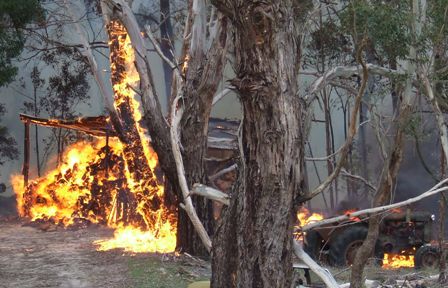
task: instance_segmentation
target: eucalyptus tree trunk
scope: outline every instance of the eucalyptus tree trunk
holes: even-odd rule
[[[300,56],[300,40],[297,31],[297,22],[303,9],[297,1],[288,0],[276,1],[252,1],[234,0],[232,1],[212,1],[222,12],[226,13],[233,23],[235,39],[235,64],[236,76],[232,83],[238,92],[243,108],[244,117],[242,121],[240,140],[241,160],[238,181],[232,195],[231,202],[215,234],[212,253],[212,287],[292,287],[292,230],[295,217],[294,197],[301,193],[303,150],[302,108],[297,93],[298,88],[297,79]]]
[[[394,119],[397,123],[396,133],[394,139],[392,150],[389,157],[385,162],[381,175],[382,175],[378,189],[377,189],[373,203],[373,207],[377,207],[385,205],[390,201],[395,181],[401,165],[404,143],[404,132],[407,121],[409,121],[409,117],[411,110],[409,103],[404,103],[399,115],[395,114],[400,119]],[[359,288],[363,287],[363,277],[365,264],[367,263],[368,258],[372,256],[377,239],[379,235],[379,229],[382,217],[383,216],[377,214],[371,216],[369,220],[369,227],[367,237],[357,252],[352,267],[350,282],[350,288]]]
[[[412,12],[414,21],[411,25],[410,29],[414,34],[414,42],[410,45],[409,52],[409,58],[406,62],[405,68],[408,76],[405,82],[404,88],[400,98],[399,108],[400,107],[399,113],[395,113],[391,124],[395,130],[395,135],[390,154],[386,160],[382,172],[382,176],[375,195],[373,203],[374,207],[386,205],[390,200],[393,190],[393,184],[399,171],[401,164],[404,142],[404,137],[406,126],[409,122],[409,118],[412,111],[413,87],[412,83],[414,75],[417,69],[416,64],[417,56],[416,39],[421,33],[421,27],[417,21],[424,18],[424,8],[420,5],[419,0],[412,0]],[[350,282],[350,288],[359,288],[363,287],[363,274],[368,257],[373,253],[376,242],[378,238],[381,215],[373,215],[369,221],[369,229],[366,239],[358,250],[353,264]]]
[[[207,183],[207,174],[205,168],[205,159],[207,151],[208,127],[213,98],[220,82],[226,61],[227,41],[227,19],[221,15],[215,20],[219,21],[216,37],[208,52],[202,49],[194,49],[190,50],[188,65],[185,76],[185,83],[183,99],[184,112],[181,122],[181,141],[184,149],[182,154],[184,163],[186,178],[190,188],[196,183]],[[209,254],[205,248],[186,213],[179,212],[177,246],[183,251],[194,255],[205,256]],[[199,218],[210,236],[213,234],[214,224],[212,202],[205,197],[197,196],[191,196]],[[197,25],[206,25],[205,21]],[[197,36],[203,37],[205,42],[205,34]],[[194,43],[192,47],[198,47]],[[206,12],[204,8],[201,12]],[[193,23],[194,28],[197,23]],[[195,17],[203,16],[205,20],[205,15]]]

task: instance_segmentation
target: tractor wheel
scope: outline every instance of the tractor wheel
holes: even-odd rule
[[[352,265],[356,255],[357,251],[364,241],[367,235],[368,231],[367,227],[358,225],[349,227],[344,230],[332,240],[330,244],[329,255],[329,260],[331,265],[336,266],[347,266]],[[381,265],[384,253],[378,240],[375,246],[375,253],[376,264]]]
[[[420,247],[416,252],[414,260],[414,265],[416,269],[429,268],[437,268],[439,264],[439,260],[440,256],[438,249],[434,247],[427,245],[423,245],[425,246]]]
[[[309,256],[315,260],[319,260],[319,254],[320,254],[322,238],[318,232],[313,230],[311,230],[306,232],[306,234],[304,238],[304,250]]]

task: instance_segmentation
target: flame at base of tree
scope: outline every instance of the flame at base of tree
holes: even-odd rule
[[[43,220],[66,226],[73,225],[80,221],[87,221],[106,225],[116,229],[114,239],[98,241],[98,250],[106,250],[116,248],[123,248],[127,251],[138,252],[173,252],[176,244],[176,218],[173,213],[175,209],[166,205],[164,199],[164,190],[155,177],[137,182],[131,176],[127,163],[124,159],[124,146],[116,139],[111,139],[107,145],[105,139],[99,139],[91,143],[83,142],[74,144],[68,148],[63,157],[64,162],[59,168],[49,172],[45,176],[30,182],[24,189],[22,176],[14,176],[12,181],[17,198],[18,210],[21,216],[28,217],[32,220]],[[153,172],[157,163],[156,154],[152,151],[149,163]]]

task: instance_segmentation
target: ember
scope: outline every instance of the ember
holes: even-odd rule
[[[358,217],[355,217],[351,216],[351,214],[359,210],[355,209],[350,209],[345,211],[344,210],[344,215],[345,215],[349,216],[351,221],[358,222],[362,220]]]
[[[67,226],[82,219],[95,223],[105,224],[116,229],[114,239],[97,241],[99,251],[123,247],[126,251],[139,252],[174,252],[176,241],[176,219],[171,208],[164,203],[164,190],[153,173],[159,160],[150,145],[144,129],[138,124],[142,117],[139,108],[139,103],[134,97],[139,84],[139,76],[134,65],[135,58],[129,37],[123,25],[113,20],[107,27],[110,40],[111,73],[114,95],[114,105],[126,133],[125,145],[116,138],[104,139],[97,139],[92,143],[81,142],[68,147],[63,156],[63,163],[59,168],[49,172],[43,177],[30,182],[24,189],[23,180],[18,176],[13,177],[14,189],[17,197],[19,215],[35,220],[40,219]]]

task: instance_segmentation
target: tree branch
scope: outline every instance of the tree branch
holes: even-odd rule
[[[230,196],[218,190],[199,183],[195,183],[192,190],[191,191],[188,196],[195,195],[199,195],[218,202],[228,206],[230,205]]]
[[[308,94],[304,98],[310,103],[314,99],[313,97],[316,93],[322,89],[332,80],[339,77],[346,78],[363,73],[363,65],[359,65],[357,66],[338,66],[333,68],[329,70],[320,77],[313,82],[310,86]],[[365,64],[365,65],[368,72],[374,74],[389,77],[397,75],[405,75],[405,72],[387,68],[385,68],[374,64],[369,63]]]
[[[329,271],[324,269],[315,262],[303,249],[301,244],[299,243],[294,239],[293,240],[293,246],[295,255],[307,265],[309,266],[311,270],[315,273],[323,280],[326,285],[326,287],[333,288],[339,288],[338,284],[332,275]]]
[[[182,118],[183,111],[182,107],[176,110],[178,102],[180,98],[181,94],[179,93],[173,102],[172,107],[172,114],[171,118],[172,126],[170,130],[171,138],[171,144],[176,164],[176,168],[180,187],[182,191],[184,202],[181,206],[186,212],[190,219],[204,245],[210,253],[212,245],[209,235],[207,233],[196,212],[191,199],[185,174],[184,167],[179,145],[180,141],[178,132],[180,119]],[[183,80],[178,79],[178,91],[182,91],[181,86],[181,81]]]
[[[363,215],[368,214],[374,214],[384,212],[393,209],[408,205],[419,201],[423,199],[447,190],[448,190],[448,186],[440,188],[438,188],[448,182],[448,178],[440,182],[429,190],[415,197],[396,203],[383,206],[377,207],[361,210],[331,218],[326,219],[308,224],[302,227],[301,230],[303,232],[325,225],[331,224],[339,222]]]
[[[335,168],[331,174],[326,178],[324,182],[319,185],[308,195],[311,199],[325,190],[338,175],[345,161],[350,150],[350,147],[356,134],[357,116],[366,87],[368,78],[368,70],[367,66],[364,62],[361,55],[363,49],[365,45],[365,39],[361,44],[357,52],[357,60],[361,65],[363,69],[361,85],[359,89],[358,94],[355,99],[354,107],[351,113],[350,124],[348,133],[347,138],[344,144],[341,148],[341,155],[339,160]]]

